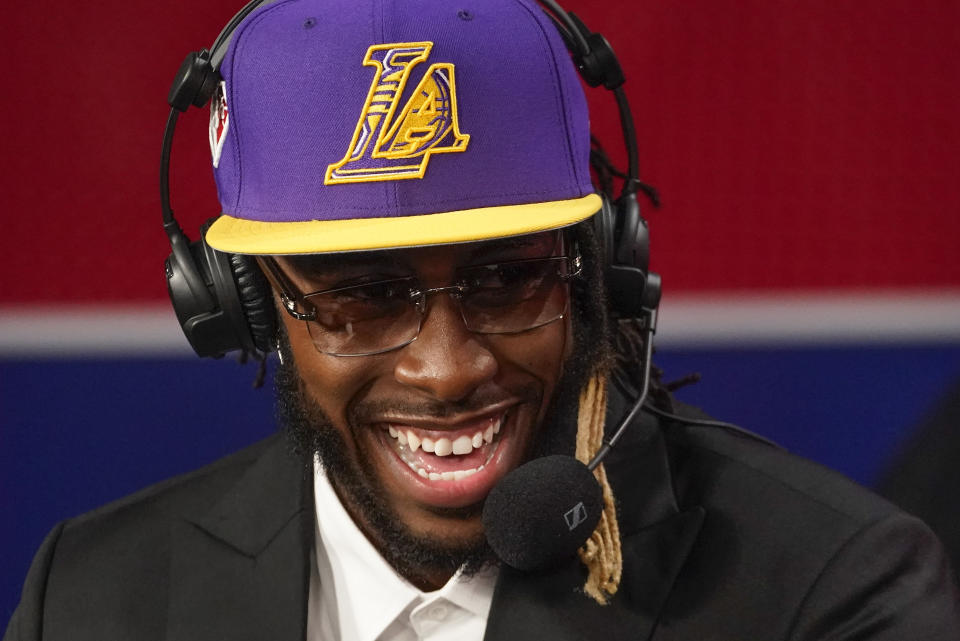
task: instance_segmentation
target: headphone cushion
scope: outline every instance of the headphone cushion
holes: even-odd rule
[[[229,259],[239,298],[254,346],[264,354],[273,350],[276,333],[276,312],[269,284],[252,256],[241,254],[229,254]]]
[[[601,194],[602,202],[601,209],[593,216],[595,234],[601,254],[600,261],[605,271],[614,260],[614,253],[616,218],[616,207],[606,194]]]

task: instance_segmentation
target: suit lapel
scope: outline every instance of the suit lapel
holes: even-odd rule
[[[658,423],[649,416],[643,416],[624,436],[604,462],[617,501],[623,553],[623,574],[619,590],[606,606],[600,606],[581,591],[587,573],[578,559],[572,559],[561,567],[540,573],[524,573],[503,567],[495,592],[485,637],[486,641],[505,641],[511,639],[548,639],[552,641],[572,641],[578,639],[601,639],[605,641],[648,639],[652,637],[662,608],[702,526],[705,510],[696,505],[681,512],[677,506],[666,449]],[[626,412],[622,399],[611,396],[609,417],[621,416]]]
[[[627,537],[623,541],[623,580],[617,593],[607,606],[600,606],[581,591],[586,573],[577,558],[560,568],[541,573],[523,573],[507,568],[502,569],[494,597],[485,637],[485,641],[506,641],[516,639],[542,639],[553,641],[596,640],[610,641],[648,639],[652,636],[662,607],[701,527],[704,511],[698,507],[673,516]]]
[[[304,466],[287,453],[283,440],[277,438],[209,511],[187,517],[174,525],[168,622],[168,638],[172,641],[203,639],[302,641],[305,637],[306,603],[309,581],[309,551],[312,544],[313,511],[307,503],[313,498]]]
[[[287,453],[283,439],[277,438],[211,509],[189,515],[174,524],[167,631],[169,641],[217,638],[239,641],[266,639],[273,641],[302,641],[306,634],[306,605],[314,531],[311,477],[306,467]],[[586,572],[577,558],[543,573],[522,573],[504,567],[497,583],[485,637],[486,641],[505,641],[519,638],[570,641],[577,639],[649,639],[653,635],[660,612],[700,530],[706,512],[698,505],[681,512],[677,507],[666,450],[659,427],[646,416],[621,441],[604,463],[618,503],[624,565],[621,586],[608,605],[600,606],[581,591]],[[612,416],[620,410],[613,404]]]

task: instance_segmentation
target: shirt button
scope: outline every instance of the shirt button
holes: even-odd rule
[[[443,605],[434,605],[428,610],[428,614],[429,618],[437,621],[441,621],[445,619],[448,615],[448,608]]]

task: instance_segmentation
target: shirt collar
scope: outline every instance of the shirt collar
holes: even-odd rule
[[[498,574],[498,569],[488,566],[472,576],[464,577],[459,570],[440,590],[426,594],[428,598],[442,597],[474,615],[486,619],[489,613],[494,588]]]
[[[458,571],[440,590],[425,593],[401,576],[387,563],[354,522],[340,501],[319,462],[315,459],[315,495],[318,530],[316,556],[326,555],[332,580],[320,580],[320,597],[326,604],[335,603],[341,638],[373,641],[411,605],[442,598],[485,620],[488,615],[497,574],[496,568],[485,569],[471,577],[465,577]]]

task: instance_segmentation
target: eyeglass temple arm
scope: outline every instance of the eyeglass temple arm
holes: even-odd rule
[[[313,320],[317,317],[315,311],[300,311],[308,309],[302,294],[297,289],[273,258],[268,256],[257,256],[256,259],[269,282],[280,295],[282,307],[296,320]]]
[[[582,259],[578,248],[574,246],[575,251],[574,255],[568,258],[570,266],[574,271],[563,276],[563,280],[568,281],[581,275],[582,269]]]

